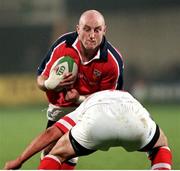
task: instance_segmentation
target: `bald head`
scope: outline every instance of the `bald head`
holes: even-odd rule
[[[105,20],[103,16],[99,11],[95,10],[88,10],[84,12],[83,12],[81,16],[80,17],[79,21],[79,25],[84,24],[85,24],[85,22],[89,21],[93,21],[98,24],[101,25],[105,26]]]
[[[79,20],[79,23],[76,28],[78,35],[79,40],[81,43],[82,50],[87,51],[84,53],[90,52],[91,50],[91,54],[95,54],[101,43],[105,34],[106,30],[105,21],[103,15],[99,12],[95,10],[90,10],[83,12]]]

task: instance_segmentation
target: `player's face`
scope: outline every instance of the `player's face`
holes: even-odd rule
[[[85,49],[90,50],[96,49],[101,43],[104,35],[105,35],[106,27],[104,23],[104,20],[96,18],[84,18],[79,24],[77,27],[77,31],[79,36],[78,37]]]

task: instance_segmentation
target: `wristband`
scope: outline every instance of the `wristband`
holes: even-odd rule
[[[82,103],[86,98],[86,96],[84,96],[80,95],[78,101],[78,103]]]
[[[48,82],[48,80],[45,80],[44,83],[44,87],[49,90],[51,88],[47,85],[49,85]]]

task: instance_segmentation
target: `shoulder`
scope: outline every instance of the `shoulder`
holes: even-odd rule
[[[44,62],[45,60],[46,62],[50,60],[52,54],[56,51],[56,53],[60,53],[61,55],[61,52],[65,50],[69,50],[72,46],[71,45],[73,44],[77,37],[77,33],[75,32],[71,32],[64,34],[57,39],[50,47],[47,53],[44,58]]]
[[[56,60],[61,56],[63,56],[68,55],[74,57],[74,55],[77,59],[76,55],[77,56],[76,52],[72,47],[71,45],[73,44],[77,37],[77,32],[71,32],[64,34],[57,39],[50,47],[48,51],[45,55],[41,61],[41,62],[38,68],[37,74],[39,75],[43,72],[46,67],[46,65],[52,63]]]
[[[70,33],[66,33],[61,36],[53,43],[52,48],[54,48],[60,44],[63,43],[65,43],[69,46],[71,46],[74,42],[76,39],[78,35],[77,36],[77,32],[68,32]]]
[[[121,54],[118,49],[113,46],[110,42],[107,42],[107,46],[108,56],[113,59],[119,63],[123,64],[123,58]]]
[[[123,59],[121,54],[118,49],[113,46],[109,41],[107,41],[106,37],[104,37],[102,42],[100,46],[100,58],[105,61],[109,61],[107,62],[112,61],[116,62],[120,65],[123,65]]]

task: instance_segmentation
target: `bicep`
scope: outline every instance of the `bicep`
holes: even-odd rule
[[[118,81],[119,77],[119,73],[115,70],[112,70],[112,69],[108,71],[103,74],[102,77],[100,84],[100,90],[115,89],[116,89],[116,88]]]
[[[53,139],[51,140],[56,140],[60,138],[63,134],[62,131],[56,126],[54,125],[50,127],[46,130],[47,135],[48,134],[50,135],[47,137],[51,137]]]
[[[102,90],[111,89],[115,89],[122,90],[123,88],[123,67],[120,68],[116,67],[111,67],[113,68],[108,68],[110,69],[105,71],[102,77],[102,79],[100,85],[100,89]]]

